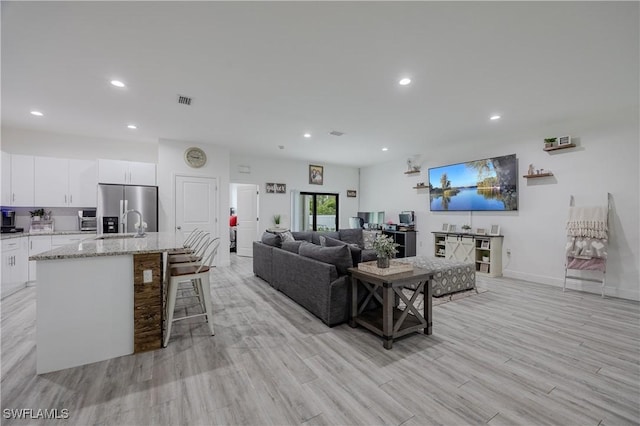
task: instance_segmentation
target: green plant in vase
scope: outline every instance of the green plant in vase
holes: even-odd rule
[[[38,221],[43,217],[44,217],[46,213],[44,209],[42,208],[31,211],[28,212],[31,214],[32,221]]]
[[[273,216],[273,220],[276,227],[279,227],[281,220],[281,215],[277,214]]]
[[[390,259],[393,258],[398,251],[396,249],[400,244],[395,243],[392,237],[382,234],[377,236],[373,243],[373,247],[376,252],[377,256],[377,266],[380,268],[388,268],[389,266]]]
[[[471,229],[471,226],[467,224],[463,225],[462,224],[461,230],[462,228],[463,232],[469,233]]]
[[[544,138],[545,148],[550,148],[556,143],[557,139],[556,137],[552,138]]]

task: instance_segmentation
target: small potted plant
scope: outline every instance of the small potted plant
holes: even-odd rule
[[[554,137],[552,138],[544,138],[545,148],[551,148],[556,143],[557,139],[558,138]]]
[[[32,220],[33,221],[40,221],[40,220],[46,213],[44,209],[40,208],[30,212]]]
[[[281,220],[281,215],[277,214],[273,216],[273,220],[276,227],[277,228],[279,227]]]
[[[401,244],[395,243],[392,237],[383,234],[379,234],[376,238],[373,243],[373,247],[376,252],[377,256],[377,266],[380,268],[389,268],[390,259],[398,252],[396,248]]]
[[[471,226],[467,224],[463,225],[462,225],[461,229],[464,231],[462,232],[469,233],[471,229]]]

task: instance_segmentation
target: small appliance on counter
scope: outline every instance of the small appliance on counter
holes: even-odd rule
[[[97,226],[96,209],[86,209],[78,211],[78,222],[80,231],[97,231]]]
[[[2,209],[2,222],[0,232],[3,233],[11,233],[22,232],[25,230],[22,228],[17,228],[15,225],[15,211],[11,210],[6,210]]]

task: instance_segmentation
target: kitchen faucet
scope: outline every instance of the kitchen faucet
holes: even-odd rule
[[[133,209],[129,209],[122,214],[121,220],[125,221],[124,220],[128,214],[132,212],[137,214],[139,218],[139,226],[137,230],[137,234],[133,237],[138,238],[143,237],[145,236],[144,229],[144,224],[142,215],[140,211]]]

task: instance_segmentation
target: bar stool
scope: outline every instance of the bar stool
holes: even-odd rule
[[[193,252],[193,247],[196,246],[207,233],[204,231],[196,228],[188,235],[183,244],[183,249],[174,250],[171,254],[188,254]]]
[[[210,282],[210,270],[214,267],[213,265],[220,243],[220,238],[215,238],[209,246],[201,263],[190,264],[170,267],[170,275],[167,293],[167,310],[166,314],[167,320],[167,328],[162,347],[166,347],[169,341],[173,322],[205,315],[212,336],[214,335],[213,316],[211,305]],[[199,299],[199,304],[203,309],[203,313],[174,318],[174,314],[179,284],[183,282],[190,282],[196,291],[195,297]]]
[[[192,250],[188,253],[173,253],[169,254],[167,261],[170,265],[200,262],[205,252],[209,245],[219,238],[217,237],[212,240],[211,241],[209,233],[203,233],[202,237],[198,239],[200,240],[189,250]]]

